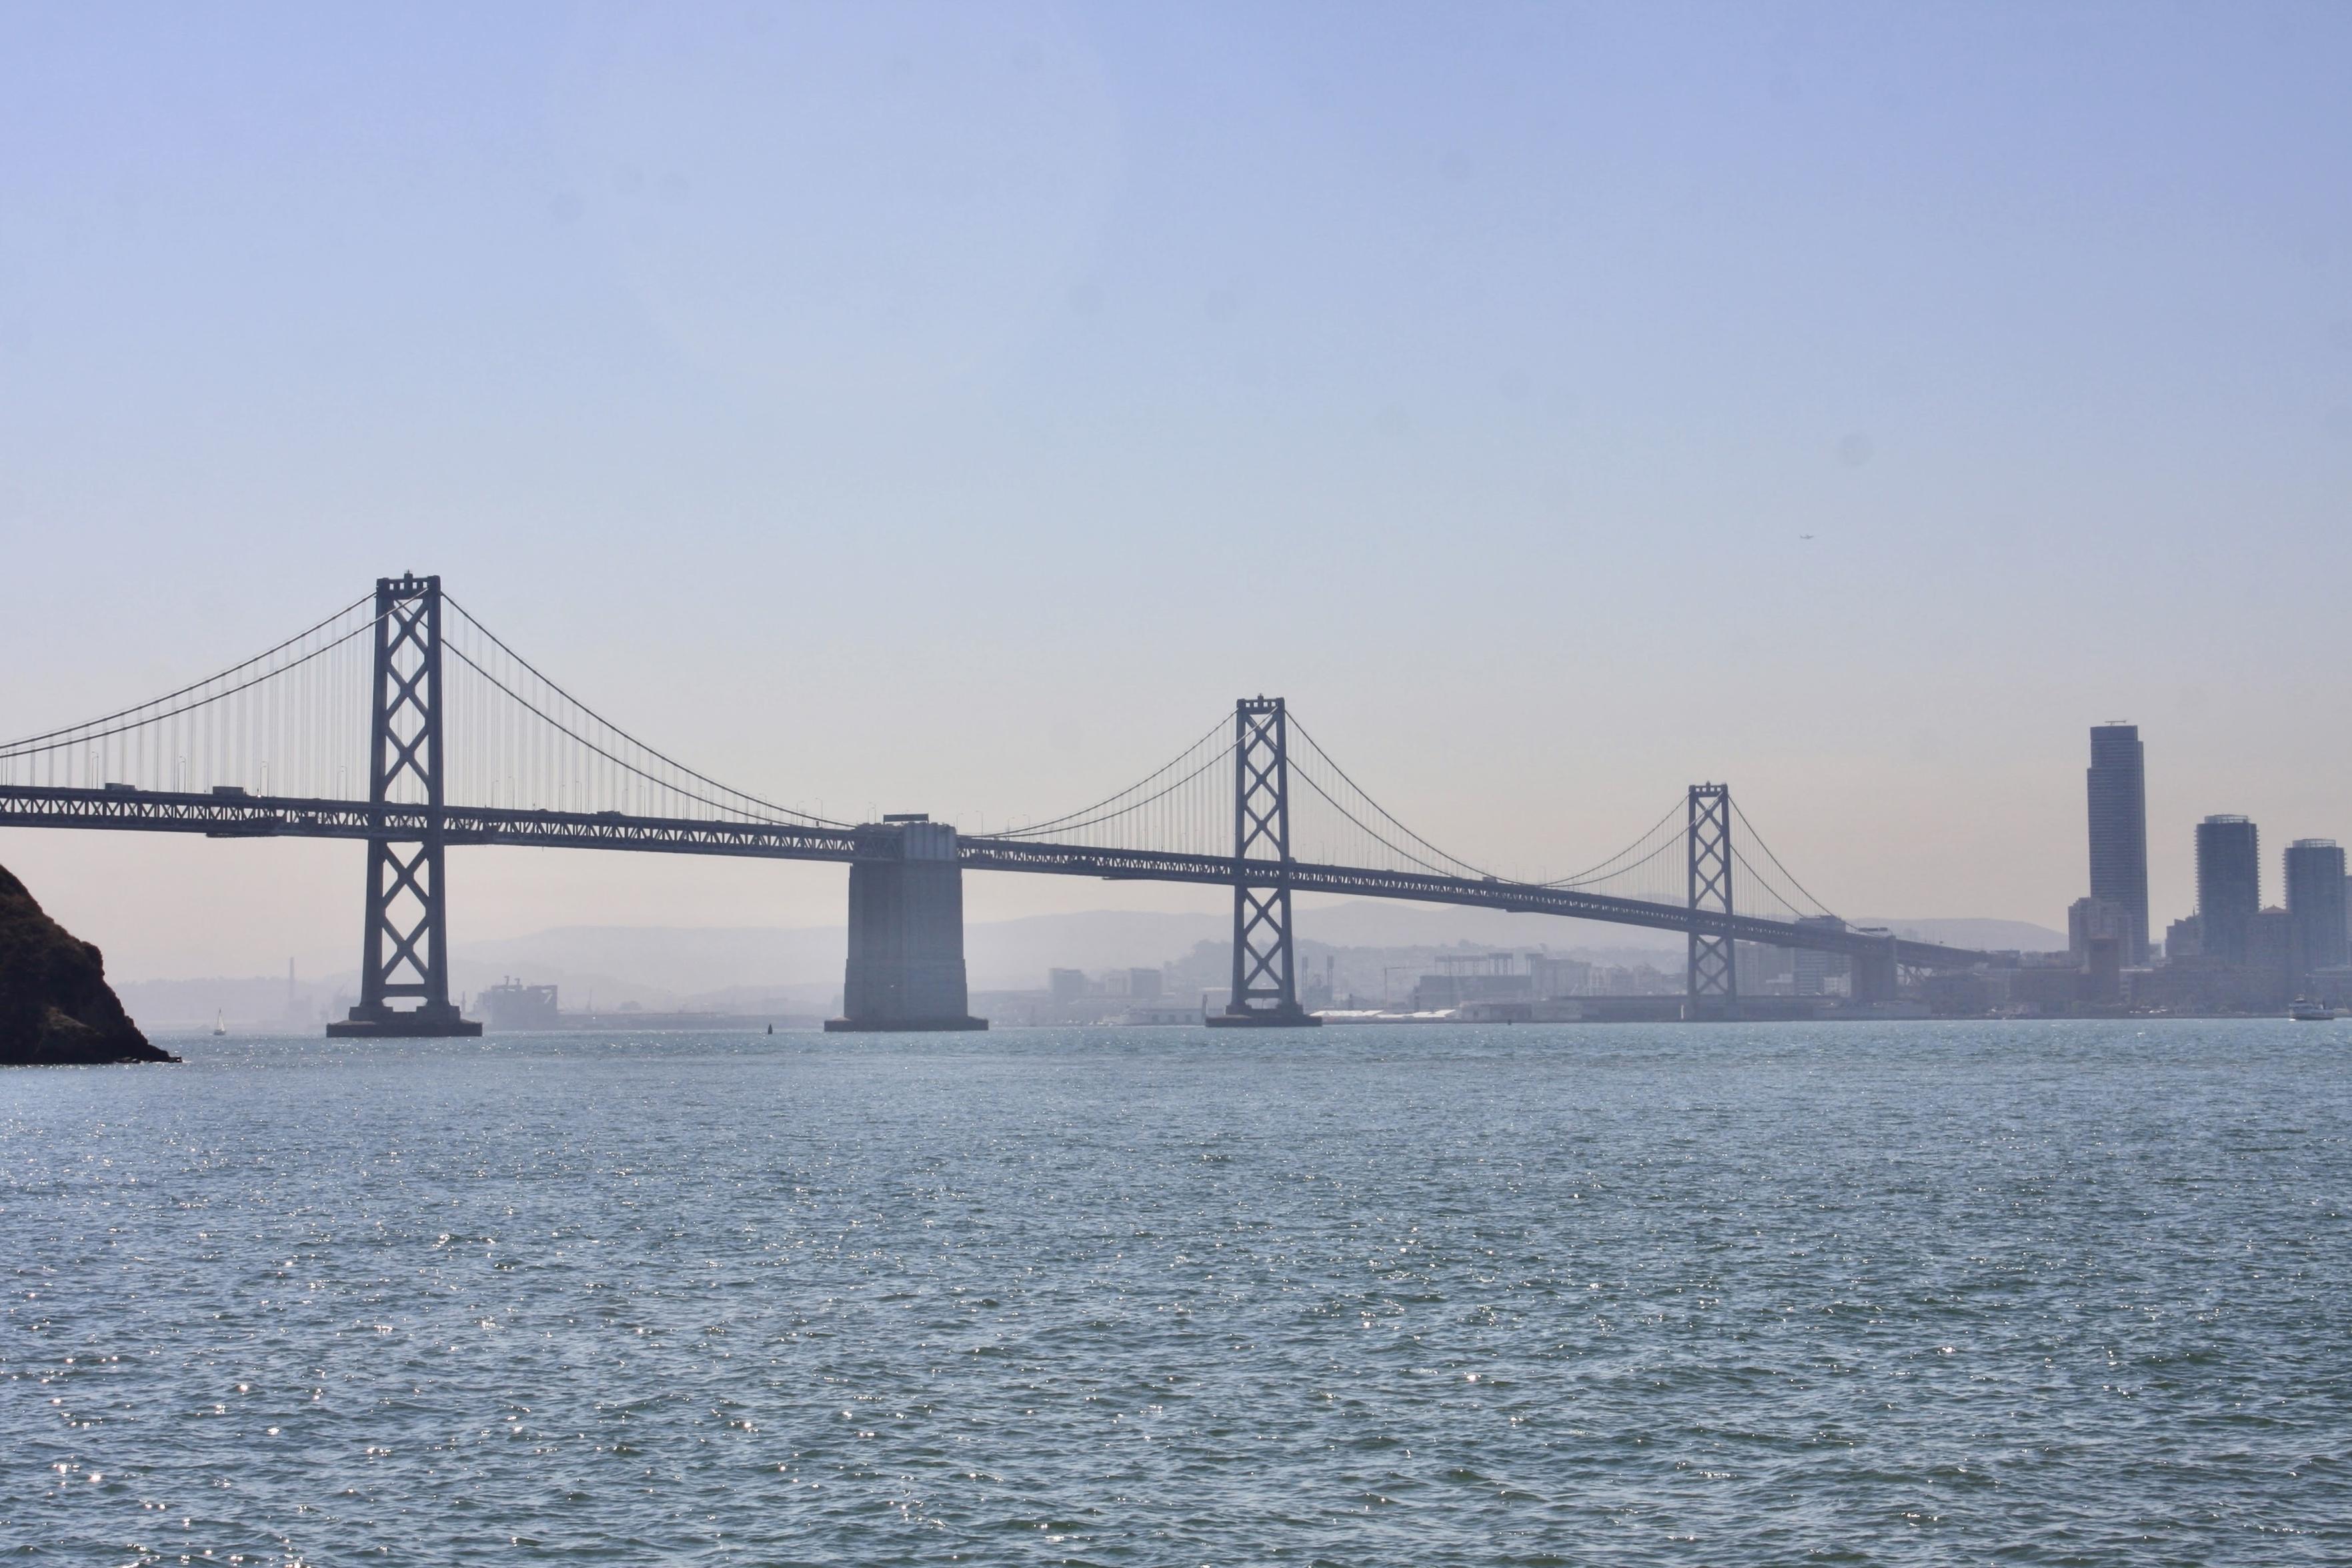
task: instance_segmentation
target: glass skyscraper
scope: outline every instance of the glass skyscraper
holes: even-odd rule
[[[2135,725],[2109,724],[2091,728],[2091,764],[2087,773],[2090,895],[2122,911],[2129,927],[2126,963],[2146,964],[2149,956],[2147,827],[2143,747]]]
[[[2242,965],[2248,961],[2250,932],[2260,907],[2260,865],[2257,827],[2245,816],[2221,814],[2208,817],[2196,827],[2196,860],[2200,933],[2204,956]]]
[[[2332,839],[2305,839],[2294,841],[2284,853],[2284,873],[2298,985],[2314,970],[2339,967],[2347,962],[2346,853]]]

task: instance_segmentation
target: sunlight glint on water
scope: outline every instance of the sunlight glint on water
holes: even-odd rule
[[[305,1562],[1733,1563],[2015,1561],[2336,1562],[2351,1553],[2349,1026],[2161,1024],[1343,1029],[1245,1038],[1189,1030],[999,1032],[977,1037],[181,1042],[185,1069],[20,1071],[0,1077],[0,1540],[54,1563]]]

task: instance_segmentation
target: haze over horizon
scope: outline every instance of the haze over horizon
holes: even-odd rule
[[[646,739],[726,780],[841,816],[911,809],[978,828],[1063,811],[1137,779],[1250,692],[1282,693],[1373,795],[1447,849],[1509,869],[1569,866],[1616,850],[1696,779],[1727,779],[1781,857],[1832,908],[2063,924],[2084,880],[2086,727],[2129,718],[2147,740],[2152,906],[2158,927],[2190,906],[2189,824],[2220,810],[2260,822],[2267,877],[2290,838],[2352,835],[2336,591],[2352,562],[2352,199],[2337,167],[2352,135],[2352,13],[2335,6],[1198,8],[502,6],[151,12],[16,4],[0,10],[0,533],[9,551],[0,732],[16,736],[124,706],[253,653],[402,569],[433,572],[541,666]],[[356,846],[0,830],[4,862],[121,975],[273,973],[289,952],[358,945]],[[842,919],[839,868],[466,848],[450,858],[457,944],[570,925],[822,926]],[[972,921],[1094,908],[1220,912],[1217,890],[972,876]]]
[[[473,936],[452,944],[452,991],[474,992],[504,978],[562,986],[567,1007],[593,995],[611,1004],[632,999],[648,1007],[696,1004],[728,991],[788,990],[829,998],[841,990],[847,930],[839,924],[804,926],[562,925],[503,936]],[[1679,970],[1685,940],[1675,933],[1528,914],[1377,900],[1331,900],[1302,907],[1302,952],[1442,949],[1550,952],[1614,964],[1637,961]],[[1200,942],[1226,946],[1231,913],[1097,910],[966,922],[968,981],[974,992],[1043,989],[1050,968],[1077,968],[1091,975],[1186,960]],[[224,996],[257,998],[238,1018],[279,1018],[290,966],[306,995],[321,988],[356,994],[359,969],[348,946],[323,931],[273,967],[237,973],[191,970],[122,977],[128,987],[163,987],[188,1005],[174,1019],[209,1021]],[[2040,952],[2064,948],[2065,933],[2027,923],[1865,916],[1858,924],[1953,946]],[[219,981],[240,989],[206,990]]]

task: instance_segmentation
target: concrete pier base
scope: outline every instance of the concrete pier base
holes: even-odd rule
[[[455,1008],[446,1003],[402,1012],[385,1007],[370,1009],[354,1006],[346,1019],[331,1022],[324,1028],[327,1038],[431,1038],[479,1036],[483,1031],[482,1023],[463,1018]]]
[[[987,1019],[968,1016],[955,1018],[884,1022],[863,1021],[848,1017],[830,1019],[824,1021],[822,1029],[828,1033],[880,1032],[940,1032],[985,1030],[989,1027]]]
[[[1292,1028],[1320,1027],[1324,1020],[1294,1002],[1263,1009],[1234,1009],[1208,1015],[1202,1021],[1210,1028]]]
[[[970,1016],[963,940],[961,871],[954,827],[919,817],[895,817],[857,829],[857,857],[851,864],[844,1017],[826,1021],[827,1032],[984,1030],[987,1021]]]

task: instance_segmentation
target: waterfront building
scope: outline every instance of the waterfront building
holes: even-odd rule
[[[2314,968],[2304,979],[2301,992],[2309,999],[2325,1002],[2336,1008],[2352,1007],[2352,965]]]
[[[2331,839],[2305,839],[2294,841],[2284,852],[2284,878],[2293,946],[2293,968],[2297,988],[2302,990],[2313,971],[2337,967],[2347,962],[2346,852]]]
[[[489,1030],[495,1032],[552,1030],[562,1028],[558,988],[553,985],[527,985],[516,977],[504,977],[498,985],[485,988],[479,998]]]
[[[2192,915],[2172,922],[2167,928],[2164,956],[2168,962],[2201,957],[2202,954],[2201,936],[2197,917]]]
[[[1473,1002],[1528,1000],[1535,996],[1535,961],[1542,956],[1535,953],[1501,952],[1468,955],[1442,954],[1435,960],[1436,973],[1423,975],[1414,986],[1412,1005],[1416,1011],[1444,1010]]]
[[[2252,1005],[2256,1009],[2284,1007],[2294,991],[2293,925],[2288,910],[2275,906],[2258,911],[2247,928],[2247,950],[2243,967]]]
[[[2148,961],[2150,929],[2147,887],[2147,822],[2143,746],[2135,725],[2112,723],[2091,728],[2091,763],[2086,775],[2089,839],[2090,895],[2121,909],[2130,926],[2125,961],[2135,966]]]
[[[1785,997],[1792,994],[1794,950],[1776,946],[1738,941],[1735,949],[1738,994],[1744,998],[1751,997]]]
[[[2068,909],[2069,956],[2078,967],[2087,962],[2094,943],[2110,943],[2117,947],[2119,959],[2128,961],[2132,927],[2128,912],[2113,903],[2093,896],[2076,900]]]
[[[1547,956],[1530,956],[1530,968],[1534,982],[1533,994],[1538,1000],[1580,996],[1590,990],[1593,967],[1588,963],[1570,958]]]
[[[2247,816],[2230,814],[2208,816],[2196,829],[2196,865],[2200,946],[2204,956],[2241,965],[2247,963],[2250,928],[2262,904],[2257,828]]]
[[[1840,979],[1850,981],[1849,961],[1844,956],[1808,949],[1795,949],[1791,956],[1793,991],[1795,995],[1815,997],[1831,994],[1832,980]],[[1837,931],[1845,930],[1845,921],[1834,915],[1799,916],[1794,924]]]
[[[2114,1004],[2121,999],[2121,970],[2126,966],[2131,949],[2131,926],[2128,914],[2116,904],[2095,896],[2077,900],[2069,909],[2069,954],[2075,965],[2093,977],[2087,1000]]]

